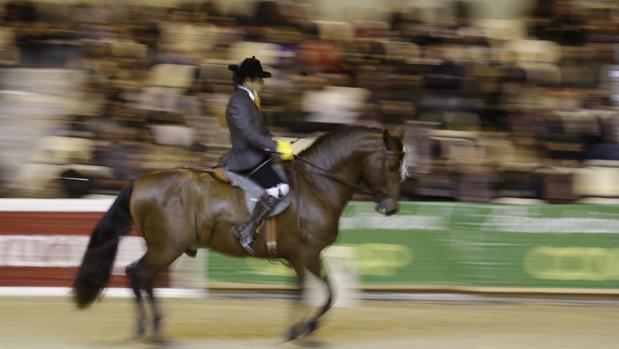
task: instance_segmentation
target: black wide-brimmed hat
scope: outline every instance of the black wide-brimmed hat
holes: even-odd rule
[[[257,77],[264,78],[271,78],[271,73],[263,70],[262,66],[259,60],[252,56],[253,57],[244,59],[240,66],[233,64],[228,66],[228,69],[234,72],[242,77],[249,77],[253,78]]]

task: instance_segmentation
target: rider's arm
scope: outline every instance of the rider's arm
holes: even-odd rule
[[[239,99],[233,99],[228,107],[229,123],[232,123],[232,127],[240,132],[246,140],[249,143],[254,147],[270,152],[274,152],[277,146],[276,142],[266,135],[260,133],[252,127],[249,121],[252,116],[252,114],[248,106]]]

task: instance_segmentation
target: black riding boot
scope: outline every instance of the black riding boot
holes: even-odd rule
[[[281,199],[265,193],[261,197],[257,203],[248,221],[242,224],[235,226],[235,233],[241,244],[250,254],[254,255],[255,253],[250,246],[254,239],[254,235],[257,227],[271,212],[276,205]]]

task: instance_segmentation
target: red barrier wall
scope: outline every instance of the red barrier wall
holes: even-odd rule
[[[91,231],[104,212],[63,212],[63,205],[57,205],[57,212],[41,211],[3,211],[0,206],[0,286],[55,286],[70,287],[88,240]],[[123,272],[125,266],[133,260],[137,259],[143,254],[142,240],[135,231],[131,231],[129,238],[122,238],[115,272],[111,280],[110,287],[126,287],[127,281]],[[157,281],[157,287],[167,287],[169,276],[166,271]]]

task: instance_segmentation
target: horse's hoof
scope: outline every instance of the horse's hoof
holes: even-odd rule
[[[143,322],[139,322],[136,327],[135,331],[135,335],[134,338],[136,339],[140,339],[144,338],[146,330],[145,325]]]
[[[153,337],[159,337],[160,333],[161,323],[161,317],[159,316],[155,316],[153,319],[152,325],[153,327]]]
[[[311,320],[304,325],[303,332],[307,334],[309,334],[313,332],[318,329],[318,321],[316,320]]]
[[[150,343],[159,346],[170,346],[174,343],[172,341],[166,338],[159,335],[153,335],[149,340]]]
[[[305,348],[325,348],[329,346],[326,342],[318,341],[320,340],[312,339],[305,338],[301,340],[299,341],[301,341],[300,345]]]
[[[299,337],[301,333],[300,332],[298,329],[298,325],[297,327],[296,325],[291,327],[290,328],[288,331],[285,336],[285,342],[287,342],[295,340]]]

